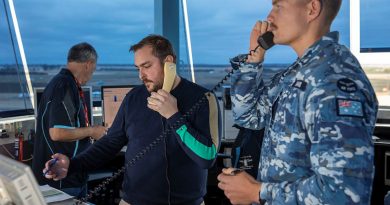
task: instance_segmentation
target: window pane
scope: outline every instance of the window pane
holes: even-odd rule
[[[187,79],[188,80],[192,81],[192,76],[189,57],[188,46],[188,40],[186,34],[184,13],[182,1],[180,1],[179,16],[179,37],[180,47],[179,49],[180,55],[177,55],[181,58],[176,60],[178,65],[177,68],[180,76]]]
[[[390,51],[390,41],[389,37],[390,29],[390,21],[388,20],[390,17],[390,7],[389,0],[360,0],[361,25],[361,48],[386,48],[385,51]]]
[[[248,52],[249,44],[249,38],[251,30],[257,20],[265,20],[272,6],[271,0],[261,0],[257,1],[249,0],[215,0],[211,2],[206,0],[197,0],[195,1],[188,1],[188,9],[192,42],[194,64],[196,68],[196,76],[197,82],[209,88],[213,87],[227,72],[230,68],[229,62],[229,58],[233,57],[238,54],[242,54]],[[276,46],[267,52],[265,63],[265,69],[269,71],[268,76],[272,76],[277,71],[285,68],[298,57],[291,48],[286,46]],[[349,46],[349,1],[344,1],[341,10],[333,25],[332,30],[336,30],[340,31],[340,42],[345,45]]]
[[[32,107],[32,105],[27,90],[26,79],[24,74],[23,67],[14,30],[13,22],[11,16],[8,4],[8,1],[3,1],[0,6],[0,60],[1,58],[0,67],[0,107],[0,117],[6,117],[24,114],[28,114],[26,110]]]
[[[20,27],[23,37],[27,60],[30,68],[33,87],[44,87],[50,80],[61,68],[66,66],[67,53],[70,47],[75,44],[81,42],[87,42],[94,46],[99,55],[97,69],[88,85],[93,86],[94,92],[94,100],[100,100],[100,85],[140,84],[138,73],[133,66],[134,61],[133,54],[129,53],[130,45],[134,44],[147,35],[153,33],[154,27],[154,14],[153,7],[154,1],[120,0],[114,2],[108,1],[97,1],[89,0],[83,1],[73,0],[61,1],[43,0],[39,1],[19,0],[14,2],[20,23]]]
[[[360,23],[361,35],[361,52],[368,54],[378,52],[386,52],[390,54],[390,42],[389,38],[390,28],[390,22],[386,19],[390,19],[390,5],[388,0],[369,0],[371,1],[360,0],[360,9],[361,19]],[[390,106],[390,65],[381,64],[381,62],[377,62],[378,65],[373,66],[369,65],[363,65],[363,67],[374,88],[381,108],[385,106]],[[379,119],[388,119],[390,118],[387,111],[387,116],[384,115],[382,110],[380,110],[378,116]]]

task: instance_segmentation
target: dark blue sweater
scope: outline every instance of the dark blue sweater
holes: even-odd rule
[[[218,108],[216,112],[209,104],[217,106],[215,98],[208,99],[190,117],[186,118],[185,123],[174,125],[177,120],[183,115],[201,98],[208,92],[207,90],[182,78],[179,84],[171,93],[177,100],[179,112],[167,119],[147,107],[147,98],[150,94],[143,85],[134,88],[127,94],[107,135],[100,139],[84,152],[71,160],[70,170],[90,170],[98,167],[113,158],[123,146],[128,145],[125,157],[126,162],[132,160],[134,156],[155,140],[164,130],[170,131],[167,137],[133,166],[127,167],[124,175],[123,190],[124,194],[123,199],[132,205],[145,204],[173,204],[200,205],[206,192],[207,174],[207,168],[211,167],[218,151],[220,140]]]

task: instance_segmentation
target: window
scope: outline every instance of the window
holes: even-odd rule
[[[22,49],[22,45],[20,41],[18,41],[16,30],[18,26],[13,24],[17,21],[12,15],[11,10],[12,5],[10,6],[8,1],[2,1],[0,7],[0,57],[1,61],[0,66],[0,76],[1,74],[0,83],[0,118],[5,117],[11,117],[20,115],[33,114],[31,97],[28,91],[28,85],[20,53],[20,49]]]
[[[389,27],[390,23],[386,20],[390,15],[390,6],[386,0],[375,0],[369,1],[356,0],[350,1],[351,15],[351,50],[356,55],[372,84],[379,102],[380,107],[378,115],[378,122],[390,122],[390,45],[390,41],[388,38]]]
[[[23,36],[27,60],[31,74],[32,83],[34,87],[45,87],[52,77],[58,73],[60,69],[66,66],[67,52],[71,46],[80,42],[87,42],[94,46],[97,51],[99,56],[98,61],[97,70],[87,85],[92,86],[94,91],[94,100],[100,100],[100,87],[103,85],[111,85],[140,84],[138,77],[138,73],[133,66],[134,61],[133,54],[129,53],[129,49],[131,45],[137,42],[147,35],[154,32],[153,5],[154,1],[121,0],[113,2],[109,1],[93,1],[93,0],[81,1],[75,0],[63,1],[44,0],[38,1],[19,0],[15,2],[15,7],[18,12],[18,17],[20,24],[20,29]]]
[[[119,0],[114,2],[106,1],[79,1],[75,0],[63,1],[42,0],[38,2],[25,0],[17,0],[15,5],[30,75],[26,75],[26,67],[22,64],[23,60],[20,53],[21,42],[17,41],[15,29],[7,1],[2,2],[0,16],[0,56],[2,60],[0,64],[0,91],[0,112],[31,109],[32,105],[28,91],[30,79],[34,87],[44,87],[60,68],[66,66],[67,51],[72,45],[84,41],[91,43],[97,50],[99,55],[97,71],[88,85],[94,86],[94,100],[100,100],[100,86],[105,85],[140,84],[137,71],[133,68],[134,58],[128,51],[130,46],[148,34],[155,32],[154,1]],[[247,52],[250,32],[256,20],[264,20],[271,8],[271,1],[265,0],[254,2],[250,0],[216,0],[212,2],[204,0],[187,1],[191,41],[196,82],[210,89],[230,70],[229,59],[237,54]],[[340,42],[350,47],[364,68],[374,87],[381,106],[390,106],[390,50],[390,42],[387,37],[390,30],[390,23],[384,19],[389,16],[390,5],[385,0],[373,0],[367,1],[356,0],[343,2],[341,10],[331,29],[340,31]],[[266,54],[265,69],[273,72],[282,69],[295,60],[296,54],[287,46],[276,46]],[[190,55],[187,43],[189,39],[185,29],[183,5],[180,0],[180,45],[179,73],[188,79],[192,79],[190,68]]]
[[[249,38],[252,28],[257,20],[266,20],[268,14],[272,6],[272,2],[268,0],[252,1],[254,0],[244,0],[240,1],[234,0],[215,0],[211,2],[206,0],[199,0],[195,1],[188,1],[188,11],[190,26],[192,43],[193,57],[196,70],[196,82],[208,88],[211,88],[226,75],[230,68],[229,59],[236,55],[248,52],[249,42]],[[265,68],[267,72],[267,76],[271,76],[279,70],[285,68],[297,58],[296,54],[292,49],[286,46],[276,46],[266,53]],[[349,1],[344,1],[339,15],[333,24],[333,30],[340,30],[340,42],[349,46]]]
[[[379,52],[381,51],[386,52],[390,52],[390,42],[389,38],[390,28],[390,21],[386,20],[390,18],[389,10],[390,12],[390,5],[388,0],[374,0],[366,1],[362,0],[364,1],[360,1],[360,28],[361,38],[360,40],[361,44],[360,46],[361,52]]]

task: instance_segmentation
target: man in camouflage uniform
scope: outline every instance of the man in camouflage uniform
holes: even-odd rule
[[[225,169],[218,177],[220,187],[233,204],[265,203],[270,204],[369,204],[371,194],[374,171],[374,155],[372,137],[378,106],[374,91],[357,60],[346,47],[338,44],[338,32],[329,32],[330,26],[340,7],[341,0],[273,0],[273,7],[266,22],[257,22],[251,33],[250,54],[237,56],[231,60],[231,64],[237,71],[232,78],[232,98],[235,123],[246,128],[257,129],[266,128],[260,158],[258,180],[254,179],[244,172],[233,175],[231,168]],[[275,75],[269,83],[264,84],[262,79],[264,50],[260,48],[255,49],[257,37],[267,31],[274,32],[274,43],[292,46],[299,58],[285,70]]]

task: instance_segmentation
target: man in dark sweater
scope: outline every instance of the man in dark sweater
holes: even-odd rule
[[[127,167],[124,175],[123,190],[123,199],[120,204],[171,204],[200,205],[203,201],[203,197],[206,193],[207,169],[212,166],[217,154],[220,142],[220,128],[218,106],[215,96],[206,89],[178,76],[175,77],[173,87],[170,93],[163,90],[164,72],[163,66],[165,62],[176,62],[176,57],[169,41],[162,36],[150,35],[131,47],[129,51],[134,51],[135,59],[135,65],[139,72],[139,78],[143,81],[143,85],[135,87],[127,94],[107,135],[95,143],[87,150],[71,160],[60,154],[53,155],[53,159],[57,158],[58,162],[51,167],[46,177],[56,180],[64,178],[67,174],[69,167],[69,172],[91,170],[96,168],[112,159],[123,146],[128,145],[125,158],[127,163],[133,159],[151,144],[155,144],[152,149],[133,165]],[[169,133],[162,138],[158,137],[164,132]],[[44,171],[48,170],[50,161],[48,161]],[[189,115],[185,115],[190,109],[192,110]],[[156,141],[156,137],[162,139]]]

